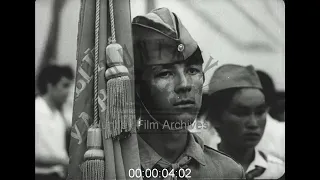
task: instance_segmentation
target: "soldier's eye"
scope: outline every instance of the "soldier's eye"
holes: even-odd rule
[[[196,68],[190,68],[187,70],[187,74],[188,73],[192,75],[196,75],[194,74],[200,73],[200,70]]]
[[[239,117],[242,117],[250,115],[250,111],[248,109],[242,108],[234,108],[230,109],[230,112],[235,115]]]
[[[255,109],[255,114],[259,116],[261,116],[265,114],[269,109],[268,109],[267,105],[264,104],[260,106]]]
[[[239,117],[247,116],[250,115],[250,112],[241,110],[237,110],[239,111],[234,111],[233,114],[237,115]]]
[[[261,108],[257,110],[256,110],[255,114],[259,116],[261,116],[268,111],[267,110],[266,108]]]
[[[159,73],[158,74],[157,72],[156,77],[165,78],[170,76],[174,74],[170,71],[164,71]]]

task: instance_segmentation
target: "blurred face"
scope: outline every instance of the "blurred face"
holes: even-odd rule
[[[238,148],[251,148],[256,146],[259,142],[264,132],[266,121],[266,117],[267,107],[265,103],[265,98],[263,94],[260,90],[256,89],[248,88],[244,88],[237,91],[234,95],[229,106],[223,113],[220,122],[219,127],[219,131],[222,141],[227,144],[231,145]]]
[[[53,84],[49,84],[48,87],[48,91],[51,97],[58,106],[59,106],[63,105],[66,101],[67,100],[70,89],[70,86],[72,82],[72,80],[65,78],[67,77],[62,77],[58,83],[54,85]]]
[[[152,115],[154,117],[161,122],[165,120],[172,122],[187,122],[185,123],[193,122],[201,106],[202,94],[203,79],[202,64],[194,64],[181,63],[177,64],[159,65],[147,68],[144,73],[143,78],[146,86],[140,88],[146,88],[148,93],[141,93],[142,99],[147,108]]]

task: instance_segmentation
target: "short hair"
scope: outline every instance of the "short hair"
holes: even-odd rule
[[[273,106],[270,110],[270,115],[273,117],[275,117],[280,113],[283,113],[285,110],[285,92],[276,92],[276,101]],[[274,118],[276,119],[278,118]]]
[[[41,70],[38,75],[37,85],[40,95],[43,95],[47,93],[47,86],[49,83],[55,85],[60,81],[62,77],[66,77],[68,79],[72,80],[74,77],[73,71],[71,67],[70,66],[54,65],[48,65]]]

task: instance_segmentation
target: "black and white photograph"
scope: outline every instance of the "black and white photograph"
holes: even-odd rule
[[[285,0],[35,0],[35,180],[183,180],[278,179],[285,180]]]

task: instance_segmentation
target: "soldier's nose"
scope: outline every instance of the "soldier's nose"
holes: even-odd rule
[[[185,73],[178,73],[178,75],[176,77],[177,80],[176,81],[175,91],[176,93],[187,92],[191,91],[192,86],[191,85],[189,78],[187,77]]]

